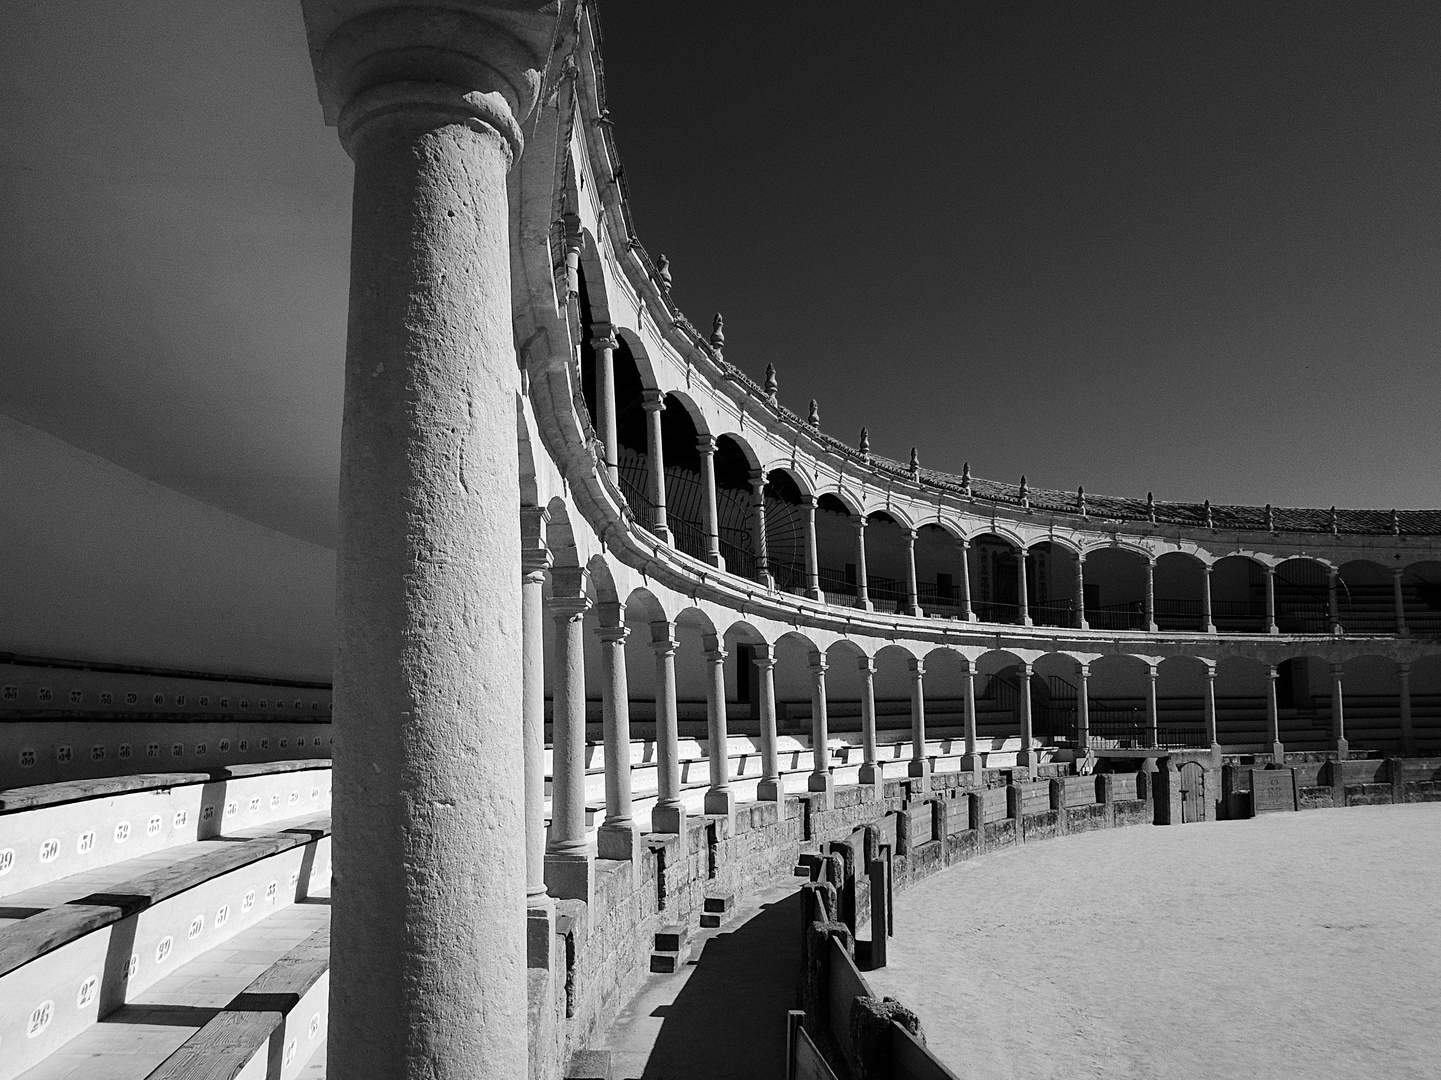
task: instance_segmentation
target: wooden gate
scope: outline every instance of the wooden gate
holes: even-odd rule
[[[1206,771],[1199,762],[1190,761],[1181,765],[1179,771],[1183,823],[1201,822],[1206,820]]]

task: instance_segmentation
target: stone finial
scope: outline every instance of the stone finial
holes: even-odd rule
[[[1333,536],[1339,534],[1339,526],[1337,508],[1333,505],[1330,510],[1330,530]]]
[[[1029,508],[1029,504],[1028,485],[1026,476],[1022,474],[1019,485],[1018,492],[1018,498],[1023,506]]]
[[[1076,499],[1076,505],[1082,517],[1088,517],[1088,509],[1084,487],[1078,485]]]
[[[723,330],[723,317],[721,313],[717,312],[714,317],[713,323],[713,327],[709,342],[711,346],[718,354],[722,352],[725,344],[725,338]]]
[[[963,464],[963,471],[961,479],[961,486],[964,493],[968,495],[971,493],[972,480],[968,461]]]
[[[657,274],[663,289],[667,294],[671,291],[672,285],[672,276],[670,270],[670,263],[666,255],[662,254],[659,257],[656,268]]]
[[[1214,528],[1214,524],[1212,507],[1208,498],[1204,502],[1204,512],[1205,526],[1209,529]]]
[[[810,399],[807,422],[811,427],[818,428],[820,419],[818,404],[817,399]]]
[[[1392,535],[1400,535],[1401,532],[1399,516],[1399,512],[1395,509],[1391,510]]]
[[[912,473],[918,473],[920,469],[918,451],[916,447],[911,447],[909,468]]]
[[[1147,517],[1149,522],[1154,524],[1156,521],[1156,511],[1153,493],[1148,491],[1146,500],[1147,512]]]
[[[775,404],[778,393],[778,383],[776,370],[773,364],[768,364],[766,369],[764,383],[764,391],[767,398],[771,404]]]
[[[860,432],[859,443],[859,450],[861,454],[868,455],[870,451],[870,446],[867,427],[863,427]]]
[[[1268,503],[1264,507],[1265,515],[1265,529],[1269,532],[1274,532],[1274,514],[1272,505]]]

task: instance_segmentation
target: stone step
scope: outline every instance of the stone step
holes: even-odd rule
[[[656,950],[651,953],[649,969],[653,973],[669,974],[678,972],[684,964],[689,950],[669,951]]]
[[[715,894],[705,896],[703,902],[703,910],[700,916],[700,925],[704,928],[719,928],[731,911],[734,904],[734,894]]]

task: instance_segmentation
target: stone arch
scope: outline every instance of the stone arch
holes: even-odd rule
[[[704,525],[704,507],[707,496],[703,484],[698,440],[706,433],[702,413],[687,396],[671,392],[664,395],[665,408],[661,415],[662,447],[665,472],[665,488],[667,521],[675,547],[698,559],[705,559],[707,544]]]
[[[1311,556],[1295,555],[1284,558],[1276,563],[1273,571],[1277,625],[1282,633],[1298,633],[1302,634],[1329,633],[1331,626],[1329,611],[1329,587],[1331,563]]]
[[[962,587],[969,584],[961,580],[962,567],[958,533],[954,527],[940,521],[927,521],[918,526],[915,548],[918,601],[924,613],[958,618],[962,616]]]
[[[596,553],[587,561],[586,566],[590,592],[596,604],[618,604],[620,599],[612,570],[605,556]]]
[[[787,592],[804,595],[810,590],[806,564],[806,522],[808,491],[799,472],[783,465],[767,470],[764,492],[767,565],[766,569],[777,587]]]
[[[717,517],[720,549],[727,571],[759,582],[765,580],[765,568],[761,565],[755,534],[756,523],[751,482],[751,478],[759,472],[759,459],[751,446],[739,435],[729,432],[717,437],[714,459]]]
[[[875,509],[866,514],[867,526],[865,532],[867,584],[870,602],[876,611],[909,613],[912,600],[909,594],[909,560],[908,551],[910,526],[904,518],[887,509]]]
[[[1030,543],[1026,551],[1028,614],[1035,625],[1076,627],[1083,598],[1077,594],[1077,564],[1079,549],[1069,541],[1041,538]]]
[[[822,653],[815,641],[800,630],[789,630],[775,641],[776,661],[774,676],[778,703],[784,704],[786,720],[780,722],[782,732],[805,737],[810,731],[810,711],[812,682],[811,658]]]
[[[1419,560],[1404,564],[1402,576],[1403,600],[1405,604],[1408,630],[1412,635],[1432,637],[1441,635],[1441,560]]]
[[[549,518],[546,525],[546,542],[552,557],[552,568],[580,566],[574,534],[569,518],[568,506],[563,498],[556,496],[549,501],[547,508]]]
[[[1155,621],[1159,630],[1205,632],[1209,627],[1204,610],[1203,597],[1206,562],[1194,552],[1183,549],[1170,549],[1157,556],[1154,574]]]
[[[655,678],[656,660],[651,645],[657,630],[668,633],[672,615],[652,591],[644,587],[636,587],[625,596],[624,614],[630,633],[625,646],[628,692],[633,701],[654,703],[656,685]],[[654,738],[654,705],[650,704],[633,711],[633,728],[637,737]],[[648,734],[643,734],[646,730],[645,720],[649,721]]]
[[[858,593],[855,523],[860,519],[861,511],[848,493],[838,488],[823,491],[818,497],[815,512],[815,536],[820,585],[830,603],[854,603]]]
[[[654,367],[641,337],[632,330],[624,327],[617,327],[615,331],[619,346],[624,347],[635,367],[642,386],[646,389],[657,390],[659,386]]]
[[[536,463],[535,451],[536,437],[530,425],[530,418],[522,395],[516,394],[517,422],[517,456],[520,499],[521,505],[533,507],[540,504],[539,484]]]
[[[1397,629],[1392,568],[1376,559],[1356,559],[1348,561],[1339,567],[1337,584],[1339,622],[1347,634],[1394,634]],[[1403,601],[1405,598],[1405,583],[1403,574]]]
[[[1150,552],[1138,544],[1121,543],[1088,546],[1085,563],[1085,613],[1088,624],[1094,630],[1147,630],[1145,613],[1146,578]]]
[[[1211,584],[1213,621],[1219,632],[1255,634],[1265,632],[1265,562],[1250,553],[1233,552],[1216,559],[1212,564]]]
[[[971,534],[968,562],[972,608],[979,621],[995,623],[1016,623],[1019,618],[1019,576],[1021,568],[1020,554],[1024,549],[1024,539],[1003,526],[992,526]]]

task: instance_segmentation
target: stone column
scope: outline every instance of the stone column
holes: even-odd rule
[[[1201,603],[1201,629],[1203,633],[1213,634],[1217,633],[1217,628],[1214,622],[1213,615],[1211,580],[1214,567],[1209,563],[1202,563],[1203,569]]]
[[[632,817],[631,750],[630,720],[625,645],[630,630],[624,625],[624,607],[617,602],[600,605],[602,625],[598,628],[605,753],[605,780],[607,813],[597,833],[597,852],[600,858],[633,861],[639,850],[639,831]]]
[[[777,719],[774,683],[775,649],[773,645],[763,643],[751,646],[758,673],[758,700],[762,775],[757,788],[757,800],[779,802],[783,799],[783,786],[779,776],[777,753]]]
[[[725,567],[720,554],[718,527],[718,515],[714,459],[717,441],[710,434],[702,434],[697,437],[697,450],[699,455],[702,496],[702,525],[704,536],[704,560],[714,566]]]
[[[685,828],[686,811],[680,799],[680,781],[678,731],[674,659],[679,643],[675,637],[673,623],[662,621],[651,624],[653,649],[656,663],[655,685],[656,741],[658,769],[658,800],[652,812],[652,831],[657,833],[682,834]]]
[[[1272,747],[1273,760],[1278,764],[1284,764],[1285,750],[1280,738],[1279,725],[1279,713],[1277,695],[1278,668],[1274,664],[1269,666],[1268,677],[1267,710],[1268,732]]]
[[[1018,616],[1017,621],[1018,625],[1029,626],[1033,625],[1029,611],[1027,573],[1026,574],[1028,550],[1022,547],[1018,552]]]
[[[1342,634],[1342,629],[1339,616],[1338,589],[1339,569],[1330,567],[1328,574],[1328,615],[1332,633],[1338,635]]]
[[[972,610],[969,568],[969,551],[970,545],[968,540],[963,539],[958,542],[960,561],[960,574],[959,581],[962,616],[965,621],[973,621],[975,617]]]
[[[552,569],[553,595],[548,606],[555,625],[555,684],[552,694],[552,782],[551,823],[546,852],[546,883],[551,894],[558,898],[590,901],[591,873],[585,818],[585,787],[586,713],[583,615],[591,605],[582,593],[584,570],[558,567]]]
[[[828,806],[830,793],[833,789],[833,780],[829,767],[828,724],[825,674],[828,666],[825,656],[815,652],[810,659],[810,668],[812,676],[812,720],[813,770],[808,779],[808,790],[820,793],[823,798],[823,805]]]
[[[906,533],[907,568],[907,605],[908,613],[920,617],[923,613],[919,596],[915,549],[917,537],[917,529],[908,529]]]
[[[766,532],[766,514],[764,490],[767,481],[764,472],[754,471],[749,476],[752,499],[753,535],[753,552],[756,562],[756,574],[757,580],[768,587],[773,587],[774,583],[768,567],[768,546]]]
[[[1020,750],[1017,756],[1017,765],[1029,766],[1033,763],[1035,756],[1032,750],[1033,725],[1030,681],[1034,666],[1029,662],[1023,662],[1021,666],[1019,703],[1020,721]]]
[[[1275,567],[1268,565],[1263,567],[1265,582],[1265,633],[1273,635],[1280,633],[1276,621],[1275,588]]]
[[[1346,760],[1348,753],[1348,742],[1345,735],[1343,688],[1343,665],[1332,663],[1331,667],[1332,685],[1332,731],[1334,746],[1341,760]]]
[[[1399,686],[1399,713],[1401,749],[1403,756],[1416,756],[1416,742],[1413,729],[1410,681],[1410,662],[1398,662]]]
[[[1208,665],[1205,669],[1205,682],[1203,708],[1206,737],[1213,751],[1213,757],[1219,757],[1220,746],[1218,732],[1215,685],[1217,671],[1215,667]]]
[[[1075,589],[1076,587],[1077,625],[1079,629],[1089,630],[1089,623],[1086,615],[1085,602],[1085,578],[1084,574],[1085,556],[1082,554],[1077,556]]]
[[[1154,665],[1148,665],[1146,701],[1147,745],[1153,748],[1158,745],[1158,733],[1159,723],[1157,693],[1158,668]]]
[[[1090,747],[1088,683],[1089,673],[1089,665],[1085,663],[1078,663],[1077,726],[1077,739],[1078,749],[1084,754]]]
[[[522,731],[524,774],[524,810],[526,849],[526,885],[529,965],[547,967],[553,929],[554,902],[547,892],[544,877],[546,830],[545,797],[546,772],[545,755],[545,690],[543,585],[552,558],[543,538],[549,512],[539,507],[521,508],[522,566]]]
[[[860,705],[863,748],[863,762],[859,771],[859,783],[866,785],[876,785],[882,782],[882,771],[877,762],[876,725],[874,687],[874,659],[864,655],[856,658],[861,680]]]
[[[704,799],[704,810],[707,815],[733,816],[734,811],[734,794],[729,785],[728,728],[724,662],[728,654],[722,639],[715,635],[705,635],[707,714],[709,786]]]
[[[978,778],[982,770],[981,756],[978,752],[975,700],[975,661],[964,657],[965,664],[963,683],[964,735],[965,745],[964,755],[959,767],[962,772],[970,772]]]
[[[872,610],[868,592],[868,575],[866,563],[866,553],[865,538],[867,519],[862,515],[858,515],[855,522],[856,538],[856,549],[857,603],[859,607],[865,610]]]
[[[340,455],[334,692],[339,733],[334,756],[334,879],[329,1070],[335,1076],[514,1078],[527,1070],[522,604],[515,400],[520,388],[513,333],[507,172],[522,148],[521,121],[529,115],[560,20],[557,8],[535,8],[498,23],[473,10],[446,13],[444,63],[437,60],[436,20],[420,10],[343,0],[308,0],[302,4],[323,114],[354,161],[348,326]]]
[[[605,449],[605,464],[613,482],[618,485],[618,459],[619,451],[617,431],[614,357],[613,353],[618,344],[612,327],[604,322],[593,325],[595,336],[590,343],[595,351],[597,402],[599,413],[599,435]]]
[[[824,597],[820,586],[815,524],[815,517],[817,501],[813,495],[805,494],[803,498],[804,513],[803,517],[805,552],[805,567],[807,582],[806,590],[809,597],[819,601]]]
[[[1156,562],[1155,558],[1148,558],[1146,563],[1144,605],[1144,618],[1148,632],[1158,632],[1158,627],[1155,615],[1155,596],[1154,579]]]
[[[908,766],[908,776],[920,778],[922,790],[929,788],[930,763],[926,750],[926,737],[924,687],[924,662],[918,659],[910,659],[908,663],[911,688],[911,730],[912,756]]]
[[[669,543],[673,539],[667,525],[665,474],[661,412],[665,410],[664,393],[659,390],[645,389],[642,393],[642,407],[646,415],[648,469],[650,486],[649,496],[653,507],[651,530],[657,537]]]
[[[1402,579],[1403,571],[1400,567],[1392,569],[1393,583],[1393,594],[1397,635],[1403,637],[1409,636],[1409,629],[1406,622]]]

